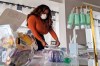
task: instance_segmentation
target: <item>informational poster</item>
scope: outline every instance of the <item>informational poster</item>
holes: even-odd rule
[[[13,47],[14,45],[14,37],[12,32],[12,28],[11,30],[10,25],[6,24],[8,25],[0,25],[0,58],[2,61],[2,62],[6,62],[6,60],[10,53],[10,51],[8,51],[8,49]],[[1,61],[0,61],[0,62],[1,62]]]
[[[0,46],[5,47],[3,48],[8,48],[12,46],[14,43],[14,39],[12,31],[10,27],[10,25],[0,25]]]

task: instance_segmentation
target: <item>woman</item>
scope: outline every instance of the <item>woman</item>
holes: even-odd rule
[[[44,49],[45,46],[46,48],[47,43],[46,43],[43,35],[48,33],[48,31],[51,35],[56,41],[56,46],[59,46],[60,44],[60,43],[56,34],[52,28],[52,18],[51,20],[52,16],[51,15],[51,11],[49,7],[45,5],[41,5],[39,6],[32,11],[27,17],[27,20],[28,24],[27,24],[29,29],[31,30],[33,34],[36,39],[38,46],[38,50],[40,50]]]

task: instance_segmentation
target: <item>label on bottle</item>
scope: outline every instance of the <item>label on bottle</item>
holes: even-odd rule
[[[7,51],[2,51],[2,62],[6,62],[7,57],[7,53],[6,55]]]

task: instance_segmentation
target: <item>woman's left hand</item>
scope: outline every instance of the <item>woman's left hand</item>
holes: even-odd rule
[[[60,44],[60,43],[57,39],[56,44],[57,48]]]

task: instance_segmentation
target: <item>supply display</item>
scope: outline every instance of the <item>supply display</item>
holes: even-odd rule
[[[88,10],[87,12],[88,9],[86,5],[86,13],[85,10],[84,11],[82,6],[78,8],[78,7],[73,8],[75,9],[75,13],[73,9],[72,10],[70,14],[69,15],[67,27],[69,29],[73,28],[72,27],[72,25],[75,29],[79,29],[81,26],[81,29],[90,28],[90,14]]]

